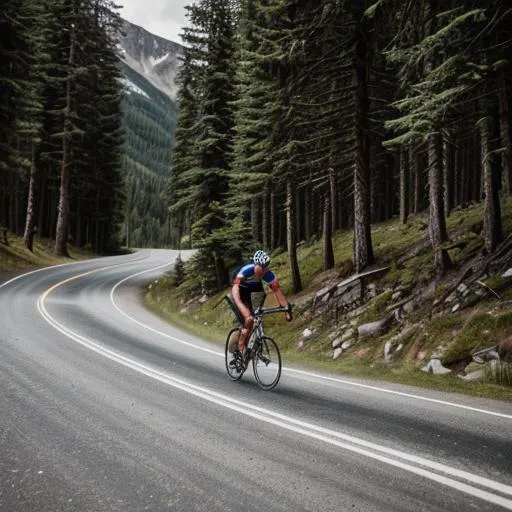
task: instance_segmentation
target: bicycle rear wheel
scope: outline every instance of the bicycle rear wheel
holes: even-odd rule
[[[230,330],[227,337],[225,345],[225,364],[228,375],[232,380],[240,380],[245,370],[243,360],[241,356],[238,352],[238,350],[236,354],[229,352],[229,344],[231,335],[236,331],[240,331],[240,327],[235,327]]]
[[[271,390],[278,384],[281,374],[282,363],[279,349],[275,341],[269,337],[265,336],[261,338],[257,352],[253,356],[253,368],[255,377],[258,384],[263,390]]]

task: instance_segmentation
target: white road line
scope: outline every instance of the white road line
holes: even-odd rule
[[[312,372],[300,370],[283,366],[283,371],[290,373],[311,377],[318,379],[347,385],[414,399],[470,411],[512,420],[512,415],[464,405],[418,395],[398,391],[371,385],[354,382],[335,377],[318,374]],[[113,305],[122,315],[138,325],[154,333],[192,348],[224,358],[224,353],[206,348],[165,333],[151,327],[135,319],[120,309],[116,303],[114,297],[115,292],[118,287],[127,281],[138,276],[166,267],[171,264],[167,264],[148,270],[142,271],[127,277],[118,282],[111,290],[110,298]]]
[[[44,319],[58,331],[85,347],[109,359],[156,380],[207,401],[276,426],[385,463],[426,478],[512,511],[512,500],[454,479],[459,478],[478,486],[494,490],[503,495],[512,496],[512,487],[507,485],[416,456],[327,429],[243,402],[174,377],[159,370],[142,364],[105,347],[97,342],[76,333],[55,320],[48,312],[45,305],[46,298],[56,289],[66,283],[105,269],[98,269],[65,280],[51,287],[39,297],[37,307]],[[437,474],[424,468],[429,468],[443,473],[448,476]],[[423,468],[415,467],[420,464]]]
[[[7,286],[12,283],[18,280],[29,276],[46,270],[50,270],[67,266],[75,265],[89,261],[95,261],[93,260],[82,260],[80,261],[70,262],[51,266],[47,267],[43,267],[29,272],[24,273],[5,282],[0,285],[0,289]],[[147,258],[147,256],[141,256],[122,264],[127,264],[137,262]]]

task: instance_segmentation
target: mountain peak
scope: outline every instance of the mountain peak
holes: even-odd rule
[[[177,74],[181,63],[180,58],[183,54],[183,46],[159,36],[152,34],[144,28],[124,20],[120,42],[120,55],[123,61],[132,69],[143,76],[156,87],[174,100],[176,96],[178,88],[176,81]]]

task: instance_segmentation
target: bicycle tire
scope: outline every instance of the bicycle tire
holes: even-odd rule
[[[281,355],[277,344],[271,337],[263,336],[260,340],[258,349],[252,358],[253,362],[253,369],[255,378],[260,388],[267,391],[272,390],[278,383],[280,379],[282,367]],[[267,376],[269,376],[269,382],[267,381]]]
[[[230,367],[230,363],[232,362],[233,358],[233,353],[229,352],[229,343],[230,337],[233,332],[242,330],[238,327],[234,327],[228,333],[225,345],[225,365],[227,373],[231,380],[236,381],[241,379],[245,370],[242,366],[238,365],[235,367]]]

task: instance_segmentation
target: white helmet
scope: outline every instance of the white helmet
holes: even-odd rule
[[[262,250],[259,250],[254,253],[253,260],[254,264],[264,266],[262,267],[267,267],[270,263],[271,259],[266,252]]]

